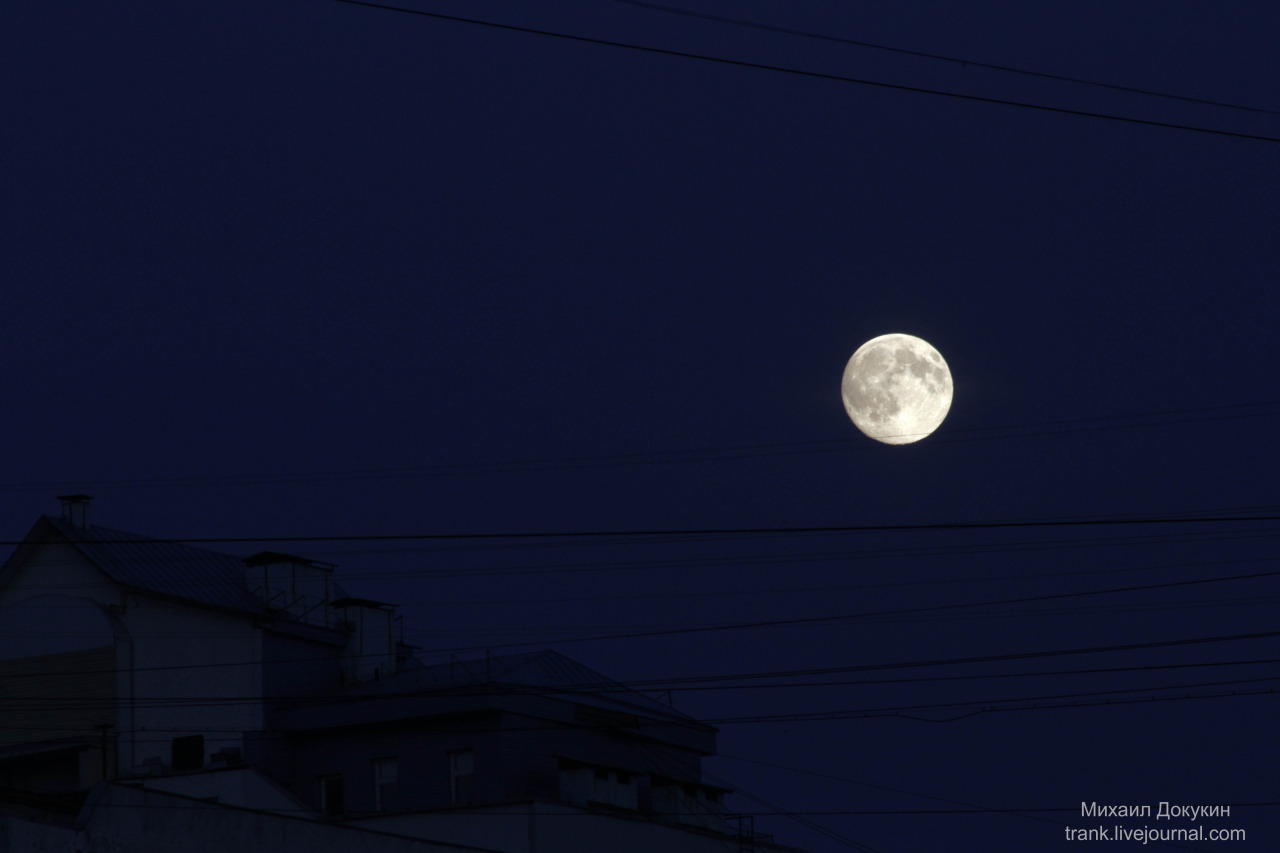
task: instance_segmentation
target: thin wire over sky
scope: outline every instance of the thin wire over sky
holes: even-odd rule
[[[710,14],[672,6],[635,0],[613,0],[622,4],[677,15],[788,35],[949,63],[968,68],[979,68],[1019,75],[1189,103],[1270,115],[1280,116],[1280,110],[1264,108],[1178,94],[1058,74],[898,47],[810,31],[762,23],[734,17]]]
[[[1162,121],[1115,113],[1108,113],[972,94],[808,70],[792,67],[689,52],[485,20],[471,18],[360,0],[334,0],[334,2],[380,10],[584,43],[765,71],[878,88],[1065,115],[1276,144],[1280,142],[1280,137],[1204,126]]]

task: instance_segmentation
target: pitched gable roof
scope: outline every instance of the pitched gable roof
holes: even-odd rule
[[[246,580],[244,563],[239,557],[134,533],[96,526],[76,527],[64,519],[46,515],[41,517],[23,543],[30,547],[55,539],[69,543],[114,581],[126,587],[221,608],[257,613],[265,612],[265,607],[252,593]]]

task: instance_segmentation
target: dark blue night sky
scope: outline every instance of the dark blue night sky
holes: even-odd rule
[[[320,0],[76,3],[45,0],[0,10],[0,264],[4,406],[0,538],[13,542],[66,491],[93,493],[95,524],[171,538],[263,537],[214,547],[245,554],[271,547],[335,563],[352,593],[395,602],[423,658],[552,647],[618,679],[671,691],[675,706],[719,724],[721,756],[706,765],[758,827],[811,851],[1070,850],[1063,827],[1096,825],[1079,804],[1234,804],[1231,817],[1204,826],[1247,829],[1249,844],[1185,844],[1183,849],[1278,849],[1276,637],[1220,639],[1278,631],[1276,599],[1276,571],[1280,170],[1280,7],[1266,3],[846,3],[691,0],[680,9],[772,25],[765,30],[611,0],[413,4],[420,11],[974,97],[951,97],[662,54]],[[842,410],[843,364],[863,341],[891,331],[920,335],[942,351],[954,374],[955,402],[939,432],[917,444],[892,448],[862,437]],[[275,537],[732,530],[691,535],[291,542]],[[985,63],[1256,108],[1243,110],[993,70]],[[971,60],[968,65],[798,35],[785,29]],[[1007,527],[986,522],[1149,519],[1167,523]],[[824,671],[724,682],[722,675]],[[762,529],[823,527],[846,532],[765,533]],[[831,833],[767,812],[792,811]],[[974,99],[1055,106],[1058,113]]]

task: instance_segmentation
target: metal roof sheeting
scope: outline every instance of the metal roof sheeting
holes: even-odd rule
[[[258,614],[270,613],[276,617],[300,621],[281,609],[270,609],[251,589],[246,574],[245,558],[139,534],[91,525],[79,527],[65,519],[46,515],[41,518],[115,581],[128,587],[217,607]],[[329,582],[329,591],[334,600],[349,598],[348,592],[337,582]],[[316,562],[286,555],[272,555],[307,564]]]
[[[43,519],[114,580],[123,585],[172,597],[197,601],[211,606],[256,613],[265,613],[265,606],[252,593],[247,583],[242,558],[179,543],[169,542],[133,533],[95,526],[77,527],[60,518],[45,515]]]

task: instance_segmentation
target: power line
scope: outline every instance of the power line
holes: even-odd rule
[[[880,853],[876,849],[841,834],[803,816],[798,812],[785,809],[757,795],[751,793],[708,771],[702,770],[703,776],[733,789],[734,793],[769,809],[772,814],[786,817],[847,847],[865,853]]]
[[[622,571],[668,570],[753,565],[777,567],[816,562],[846,562],[937,554],[958,555],[1029,551],[1057,551],[1068,547],[1093,548],[1117,544],[1141,544],[1132,539],[1028,543],[1015,546],[961,546],[943,549],[900,549],[793,554],[770,554],[736,558],[686,558],[667,560],[617,561],[563,566],[556,564],[464,570],[365,571],[342,579],[345,586],[350,580],[359,581],[416,578],[490,577],[495,575]],[[1042,580],[1103,574],[1112,575],[1271,562],[1273,558],[1260,557],[1225,560],[1202,560],[1131,567],[933,578],[868,583],[754,588],[740,587],[646,593],[625,592],[612,595],[464,599],[397,600],[398,607],[418,606],[449,607],[560,603],[624,599],[628,601],[654,599],[794,594],[816,592],[910,588],[964,584],[986,584],[1024,580]],[[97,585],[87,582],[78,584],[30,584],[23,588],[29,590],[91,589]],[[64,608],[66,603],[41,604],[38,597],[24,600],[24,608]],[[80,560],[51,560],[41,565],[80,565]],[[191,579],[191,587],[221,584],[221,581]],[[377,555],[398,554],[402,551],[371,550],[363,553]],[[1157,539],[1160,544],[1172,539]]]
[[[586,689],[674,689],[675,685],[714,683],[784,677],[814,676],[847,673],[962,665],[1118,652],[1280,638],[1280,630],[1226,635],[1219,635],[1096,646],[1003,653],[999,654],[826,667],[678,677],[652,680],[632,680],[624,682],[608,680],[595,684],[577,686]],[[262,660],[242,660],[186,664],[175,664],[130,668],[135,673],[259,666]],[[107,668],[31,673],[0,673],[0,683],[8,679],[57,678],[115,673],[117,668]],[[336,655],[311,658],[290,658],[290,663],[315,662],[338,662]],[[461,666],[483,664],[484,658],[458,662]],[[381,655],[355,655],[359,658],[373,658]],[[513,685],[503,685],[504,690]]]
[[[1015,107],[1071,116],[1101,119],[1142,126],[1155,127],[1270,143],[1280,143],[1278,137],[1146,119],[1122,115],[1046,105],[859,78],[843,75],[799,69],[791,67],[726,58],[522,26],[469,18],[360,0],[334,0],[339,3],[503,30],[648,53],[717,63],[730,66],[783,73],[811,78],[964,100],[995,105]]]
[[[304,472],[298,471],[275,474],[225,475],[91,481],[15,482],[0,484],[0,491],[35,491],[82,490],[92,488],[160,488],[300,484],[421,476],[518,473],[719,461],[842,452],[867,447],[866,439],[853,438],[796,442],[772,442],[644,453],[607,454],[587,456]],[[950,428],[930,440],[934,444],[1031,437],[1244,418],[1276,416],[1277,412],[1265,410],[1280,406],[1280,400],[1129,414],[1008,424],[988,427]]]
[[[919,793],[881,784],[871,783],[842,776],[818,772],[762,760],[724,753],[717,753],[717,757],[779,769],[811,777],[834,781],[838,781],[870,788],[954,805],[965,806],[963,810],[945,810],[877,811],[878,814],[930,814],[969,813],[1004,814],[1047,823],[1057,823],[1057,820],[1040,816],[1041,813],[1058,812],[1075,812],[1075,809],[1063,808],[994,808],[986,806],[979,806],[974,803]]]
[[[959,800],[925,794],[840,776],[807,770],[778,763],[724,753],[717,753],[715,757],[794,772],[798,774],[847,783],[889,792],[954,804],[966,808],[854,809],[839,809],[835,811],[815,811],[795,812],[801,815],[838,816],[908,817],[942,815],[1006,815],[1060,826],[1060,819],[1042,816],[1052,813],[1068,813],[1073,816],[1080,812],[1078,808],[1062,807],[997,807],[979,806]],[[1247,803],[1232,803],[1235,808],[1280,806],[1278,800],[1255,800]],[[1181,849],[1200,849],[1165,841],[1155,843]]]
[[[1265,639],[1280,637],[1280,631],[1226,635],[1063,649],[1042,650],[991,655],[928,659],[874,664],[857,664],[840,666],[693,676],[644,681],[634,680],[625,683],[632,688],[672,689],[676,685],[690,683],[696,684],[784,677],[815,676],[847,673],[962,665],[1129,651],[1158,648]]]
[[[558,562],[527,565],[430,569],[361,574],[360,578],[449,577],[475,578],[480,576],[589,573],[685,569],[706,567],[760,565],[775,566],[805,563],[823,563],[1000,553],[1057,551],[1182,542],[1233,541],[1272,536],[1280,527],[1230,532],[1208,530],[1110,537],[972,542],[957,544],[919,545],[816,552],[735,554],[727,556],[662,558],[565,563]],[[509,546],[463,545],[444,548],[437,546],[410,546],[395,548],[322,549],[310,552],[333,557],[356,554],[381,556],[409,553],[433,553],[485,550],[490,551],[518,549],[523,552],[538,548],[554,548],[588,543],[582,542],[543,542],[523,543]],[[1258,559],[1204,561],[1134,569],[1107,569],[1108,574],[1123,571],[1144,571],[1181,566],[1254,562]],[[910,582],[864,585],[855,588],[915,585]],[[662,596],[681,596],[686,593],[663,593]]]
[[[1280,571],[1270,571],[1222,578],[1210,578],[1055,594],[990,600],[981,602],[966,602],[918,607],[783,619],[778,619],[603,634],[559,639],[560,643],[593,642],[597,641],[645,638],[686,634],[776,627],[824,624],[859,619],[910,614],[931,613],[959,609],[1016,604],[1142,591],[1280,576]],[[493,648],[515,648],[540,645],[542,641],[530,641],[521,643],[499,644]]]
[[[1164,671],[1174,669],[1201,668],[1213,668],[1227,666],[1264,665],[1280,663],[1280,658],[1266,658],[1245,660],[1097,668],[1082,668],[1062,670],[1030,671],[1011,673],[985,673],[958,675],[939,675],[830,681],[778,682],[747,684],[689,685],[665,688],[656,683],[644,686],[646,691],[674,692],[715,691],[755,689],[779,690],[784,689],[841,686],[874,686],[961,681],[967,682],[986,679],[1014,679],[1085,675]]]
[[[754,764],[821,779],[844,782],[855,785],[965,807],[957,809],[903,809],[845,810],[825,812],[811,812],[815,814],[893,816],[898,815],[999,814],[1003,814],[1056,824],[1059,820],[1037,817],[1041,814],[1058,813],[1079,814],[1079,807],[1002,807],[982,806],[956,799],[935,796],[833,774],[818,772],[779,763],[724,753],[718,753],[713,757]],[[1233,807],[1280,807],[1280,801],[1252,801],[1248,802],[1232,802]]]
[[[663,570],[746,565],[781,565],[999,553],[1060,551],[1136,545],[1238,540],[1272,536],[1279,528],[1252,529],[1244,532],[1207,530],[1109,537],[973,542],[958,544],[919,545],[818,552],[737,554],[726,556],[656,558],[566,563],[560,561],[530,565],[401,570],[361,572],[356,579],[402,579],[412,577],[438,578]],[[508,544],[484,544],[483,533],[458,545],[408,545],[396,548],[308,549],[309,554],[330,557],[357,555],[386,556],[486,551],[526,551],[592,544],[601,537],[626,534],[605,531],[587,535],[580,532],[549,533],[533,543],[517,541],[526,534],[517,533],[500,535]],[[1176,563],[1134,568],[1115,568],[1034,575],[1037,579],[1080,574],[1149,571],[1171,568],[1261,562],[1262,558],[1235,559]],[[128,534],[132,539],[115,539],[108,535],[122,532],[98,528],[98,538],[84,540],[84,544],[177,544],[208,543],[210,539],[166,539]],[[131,554],[130,561],[140,564],[166,564],[169,554]],[[721,538],[745,538],[757,532],[773,535],[777,529],[725,529]],[[937,583],[976,582],[1026,578],[1024,574],[967,579],[944,579]],[[828,588],[877,588],[918,584],[915,580]],[[190,586],[225,584],[224,579],[190,579]],[[79,558],[51,559],[46,565],[79,565]],[[256,543],[294,541],[288,538],[256,539],[246,537],[243,541]],[[840,533],[881,532],[868,528],[845,528]],[[558,536],[570,540],[580,536],[592,536],[581,541],[553,542]],[[86,585],[56,584],[44,588],[66,589]],[[452,534],[431,535],[431,543],[450,538]],[[399,542],[411,537],[385,537]],[[686,593],[665,593],[661,595],[681,596]],[[658,537],[666,531],[654,531]]]
[[[783,619],[761,620],[636,631],[559,638],[558,643],[593,642],[624,639],[639,639],[690,634],[778,627],[828,624],[859,619],[872,619],[890,616],[935,613],[965,609],[1021,604],[1176,588],[1261,579],[1280,575],[1280,570],[1237,575],[1136,585],[1070,592],[923,606]],[[512,649],[546,645],[544,640],[489,645],[488,648]],[[475,646],[455,646],[433,649],[419,649],[420,654],[443,653],[474,650]]]
[[[920,722],[941,723],[955,722],[987,713],[1113,706],[1169,701],[1226,698],[1240,698],[1278,693],[1280,689],[1275,687],[1170,696],[1152,695],[1139,698],[1109,698],[1119,694],[1130,693],[1154,694],[1164,691],[1213,686],[1225,686],[1278,680],[1274,677],[1232,680],[1216,682],[1056,694],[1032,697],[1014,697],[969,701],[907,705],[891,705],[866,708],[811,712],[770,714],[729,717],[707,717],[702,721],[716,725],[834,721],[887,717],[904,718]],[[915,712],[976,707],[974,710],[944,718],[922,717],[906,712]],[[1083,698],[1087,701],[1064,701]]]
[[[1172,602],[1125,605],[1111,605],[1096,603],[1089,606],[1033,608],[1014,610],[962,612],[958,611],[887,616],[872,616],[858,620],[861,625],[912,624],[950,622],[993,622],[997,620],[1044,619],[1051,616],[1148,613],[1178,611],[1194,611],[1200,614],[1217,607],[1249,608],[1255,610],[1280,600],[1276,595],[1263,598]],[[470,639],[467,644],[451,647],[454,652],[472,652],[510,648],[529,648],[564,643],[568,644],[584,639],[618,639],[613,634],[591,635],[580,634],[581,628],[563,627],[518,626],[509,628],[491,627],[452,629],[447,633],[460,636],[460,640],[477,636],[485,639]],[[412,647],[426,647],[439,640],[440,630],[415,630],[405,633]],[[665,634],[682,628],[637,625],[628,629],[636,633],[660,631]],[[617,625],[596,626],[596,630],[619,630]],[[514,637],[538,636],[538,640],[518,640]],[[504,637],[513,637],[509,642]]]
[[[86,540],[81,544],[100,545],[123,544],[214,544],[288,542],[294,543],[325,542],[466,541],[577,539],[581,540],[632,538],[639,539],[699,537],[703,538],[817,535],[863,533],[887,533],[965,530],[1015,529],[1234,524],[1280,521],[1280,514],[1269,513],[1254,515],[1176,516],[1123,516],[1050,519],[855,525],[824,525],[780,527],[670,528],[595,530],[476,532],[286,536],[277,535],[165,538],[158,537],[108,538]],[[14,546],[27,544],[27,540],[0,540],[0,545]]]
[[[1042,607],[1013,610],[965,612],[946,612],[881,616],[867,615],[864,621],[872,624],[1004,620],[1078,614],[1124,614],[1178,611],[1206,611],[1219,608],[1259,608],[1280,601],[1280,595],[1184,600],[1121,605],[1099,603],[1074,607]],[[519,625],[510,627],[451,628],[446,631],[428,628],[405,629],[402,646],[412,650],[424,649],[441,633],[490,637],[514,634],[542,635],[548,639],[537,643],[550,645],[560,641],[572,642],[579,627],[542,627],[535,625]],[[35,631],[26,629],[0,629],[0,638],[7,637],[30,639],[35,634],[41,637],[66,637],[105,638],[109,632],[105,629],[56,629]],[[131,632],[133,639],[198,638],[227,638],[227,630],[198,630],[184,631],[170,629]],[[496,641],[486,645],[479,642],[463,647],[454,647],[453,652],[491,650],[501,647]],[[63,610],[67,603],[31,605],[24,601],[23,609]],[[666,628],[636,626],[633,630],[666,630]],[[445,652],[426,653],[437,657]]]
[[[930,809],[794,810],[771,807],[770,811],[753,812],[736,810],[726,816],[884,816],[1003,814],[1030,817],[1045,813],[1079,814],[1079,807],[980,807],[957,809]],[[149,777],[123,778],[114,784],[143,785],[140,789],[149,793],[191,801],[189,805],[172,804],[98,803],[95,808],[127,809],[132,808],[171,810],[230,808],[264,814],[317,814],[316,810],[304,808],[275,808],[264,810],[189,796],[163,789],[144,787]],[[439,813],[438,817],[461,818],[473,817],[492,818],[493,812],[453,810]],[[539,813],[538,817],[595,817],[599,815],[588,810]],[[1233,808],[1259,808],[1280,806],[1280,801],[1232,802]],[[744,793],[732,780],[704,771],[704,777],[716,779],[733,794]],[[23,788],[15,791],[24,794],[57,796],[66,792],[44,789]],[[678,812],[651,811],[644,814],[656,817],[679,816]],[[807,772],[768,762],[753,762],[761,765]],[[825,774],[808,774],[824,778],[839,780],[842,778]],[[0,789],[0,795],[14,793],[15,789]],[[1044,819],[1056,824],[1058,820]],[[712,757],[731,757],[722,754]]]
[[[719,717],[710,716],[680,720],[643,719],[632,728],[638,732],[703,725],[712,726],[822,722],[885,718],[901,718],[919,722],[941,723],[954,722],[989,713],[1115,706],[1156,702],[1224,698],[1243,698],[1278,693],[1280,688],[1275,687],[1165,696],[1170,691],[1276,682],[1280,676],[1067,693],[1030,697],[1016,697],[931,703],[882,705],[862,708]],[[22,712],[109,711],[125,705],[143,711],[221,708],[252,706],[262,701],[249,699],[211,699],[207,697],[151,703],[126,703],[120,700],[65,699],[56,701],[39,697],[16,699]],[[578,723],[558,720],[524,728],[500,723],[466,730],[470,733],[496,731],[536,731],[579,727]],[[124,733],[189,732],[244,732],[252,728],[171,728],[152,724],[149,728],[120,730]],[[85,726],[62,727],[47,725],[0,726],[0,731],[80,731]],[[975,709],[944,718],[918,716],[919,712],[970,708]],[[554,691],[515,691],[515,695],[529,695],[541,698],[563,698]],[[452,694],[491,698],[505,694],[501,691]],[[161,736],[149,741],[143,737],[136,742],[169,742],[169,737]],[[422,698],[413,694],[385,697],[389,699]],[[596,729],[611,732],[617,727],[602,723]],[[1123,695],[1135,693],[1145,694],[1135,699]],[[281,732],[282,738],[298,731]],[[365,696],[363,700],[383,697]]]
[[[502,712],[497,708],[478,709],[476,713],[489,719],[457,720],[446,729],[450,734],[484,734],[496,732],[544,732],[560,730],[623,731],[640,738],[655,737],[657,730],[709,726],[778,724],[879,719],[901,719],[931,723],[950,723],[989,713],[1094,708],[1215,699],[1238,699],[1277,694],[1280,688],[1274,687],[1176,695],[1150,695],[1134,698],[1119,696],[1126,692],[1158,693],[1204,686],[1243,684],[1275,679],[1246,679],[1211,683],[1060,694],[1034,697],[1007,697],[977,701],[886,706],[799,713],[677,719],[647,718],[621,728],[615,725],[551,717],[536,713],[515,712],[536,722],[518,725],[497,718]],[[287,740],[324,731],[343,724],[337,723],[309,729],[263,730],[248,726],[152,726],[145,728],[116,730],[134,744],[169,743],[176,734],[201,733],[216,740],[218,735],[235,736],[253,730],[261,739]],[[83,733],[85,725],[61,726],[50,724],[2,726],[0,732]],[[974,708],[945,718],[919,716],[920,711]],[[404,732],[394,729],[367,732],[368,737],[404,738]],[[68,710],[68,705],[45,706],[33,705],[23,710],[49,713]],[[507,695],[545,697],[541,690],[507,691]],[[169,706],[165,711],[187,707],[208,707],[194,704]]]
[[[694,18],[730,24],[743,27],[813,39],[956,64],[966,67],[979,68],[1021,75],[1185,102],[1271,115],[1280,115],[1280,111],[1158,91],[984,62],[869,42],[706,13],[637,0],[613,0],[617,3]]]
[[[848,562],[922,556],[946,556],[1033,551],[1037,552],[1143,544],[1247,538],[1273,533],[1271,529],[1240,535],[1206,531],[1154,536],[1093,539],[1048,540],[1008,543],[997,542],[954,545],[792,554],[781,553],[718,557],[658,559],[565,564],[557,563],[486,568],[398,570],[363,572],[342,581],[356,580],[463,577],[668,570],[708,567],[762,565],[770,567],[813,562]],[[1033,578],[1037,580],[1104,573],[1141,572],[1204,566],[1221,566],[1269,562],[1268,558],[1242,558],[1230,560],[1193,561],[1125,569],[1091,570],[993,576],[855,584],[763,590],[759,593],[792,592],[841,589],[862,590],[933,584],[982,583]],[[470,603],[519,603],[596,600],[600,597],[495,600],[488,596],[481,602],[432,600],[424,603],[454,606]],[[23,589],[63,591],[97,587],[92,581],[77,584],[63,583],[44,585],[29,582]],[[130,555],[131,563],[166,565],[172,557],[160,552],[155,555]],[[226,586],[227,579],[217,578],[184,580],[189,587]],[[1268,576],[1268,572],[1204,579],[1207,583]],[[706,593],[686,592],[649,593],[645,598],[692,597]],[[80,565],[81,559],[68,557],[41,563],[46,566]],[[110,536],[85,541],[86,544],[112,543]],[[133,542],[158,543],[175,540],[140,539]],[[387,555],[380,549],[360,553]],[[725,591],[718,588],[714,594],[723,595]],[[389,553],[404,553],[400,548]],[[334,552],[322,551],[328,557]]]
[[[843,686],[877,686],[1004,679],[1032,679],[1063,676],[1126,674],[1178,670],[1280,664],[1280,657],[1242,660],[1014,672],[1010,673],[975,673],[831,681],[794,681],[741,684],[690,684],[682,681],[679,686],[666,688],[663,680],[618,681],[589,685],[571,685],[538,688],[533,694],[545,698],[621,696],[625,702],[638,695],[651,700],[654,693],[764,689],[774,691],[796,688]],[[456,687],[447,686],[434,690],[392,691],[375,694],[321,694],[313,699],[319,704],[356,703],[372,700],[433,697],[447,691],[448,696],[488,697],[518,693],[529,695],[532,689],[498,683],[480,683]],[[173,707],[291,702],[289,698],[223,694],[215,695],[152,695],[129,699],[140,707]],[[37,693],[8,697],[0,695],[0,709],[7,702],[18,703],[28,709],[31,702],[76,703],[81,706],[113,704],[117,699]],[[1242,682],[1270,680],[1273,676],[1236,680]],[[72,675],[68,673],[48,673],[50,677]],[[104,670],[93,674],[106,675],[109,671]],[[1169,690],[1189,685],[1172,685]],[[312,699],[303,699],[302,704],[309,704]]]

